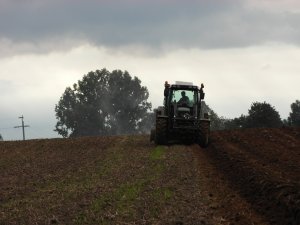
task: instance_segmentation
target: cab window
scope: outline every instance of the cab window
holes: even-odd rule
[[[175,102],[178,103],[182,97],[182,93],[183,91],[185,92],[185,96],[187,96],[189,100],[189,105],[193,105],[196,101],[197,97],[197,93],[196,95],[195,91],[191,90],[174,90],[172,94],[172,102],[175,103]]]

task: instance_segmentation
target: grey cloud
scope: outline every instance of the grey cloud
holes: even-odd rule
[[[28,1],[24,3],[6,2],[0,10],[0,39],[9,40],[15,43],[30,43],[36,49],[50,50],[53,48],[60,49],[83,41],[100,46],[117,47],[136,44],[158,49],[164,46],[173,46],[181,48],[220,48],[241,47],[261,44],[267,42],[281,42],[300,45],[300,32],[296,25],[300,22],[300,14],[284,12],[260,11],[246,8],[239,0],[215,1],[195,1],[183,2],[179,1],[158,3],[160,1],[132,1],[128,0],[119,2],[97,1],[65,1],[61,3],[57,1]],[[61,44],[60,40],[64,40]]]

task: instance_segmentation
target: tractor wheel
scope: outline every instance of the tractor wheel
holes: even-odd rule
[[[201,121],[200,125],[199,142],[200,146],[205,148],[206,147],[209,145],[210,137],[210,122],[205,121]]]
[[[160,145],[162,145],[167,144],[168,140],[167,139],[168,128],[167,119],[165,118],[159,118],[159,116],[156,120],[156,124],[155,139],[155,144]]]

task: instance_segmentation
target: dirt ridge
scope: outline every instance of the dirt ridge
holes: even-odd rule
[[[241,148],[240,142],[247,141],[247,146],[248,150],[252,148],[254,152],[257,151],[256,138],[255,133],[263,134],[266,130],[249,129],[242,131],[233,131],[225,133],[219,132],[215,133],[212,138],[212,144],[208,151],[209,156],[215,160],[215,164],[227,177],[235,188],[239,189],[240,193],[259,211],[271,221],[271,224],[281,224],[300,225],[300,185],[299,180],[293,180],[294,176],[286,177],[279,177],[280,171],[286,169],[279,164],[277,168],[275,163],[271,168],[267,168],[268,164],[268,160],[259,155],[259,159],[255,159],[255,154],[247,154],[246,148]],[[264,143],[260,149],[267,149],[271,142],[277,139],[281,143],[280,139],[287,130],[272,129],[274,130],[268,130],[274,137],[272,141],[262,136]],[[288,148],[290,147],[288,142],[286,146],[276,146],[281,149],[282,154],[289,154]],[[289,132],[293,131],[295,136],[299,135],[299,129],[290,129]],[[239,137],[239,142],[233,141],[232,136]],[[290,162],[299,160],[299,157],[290,160]],[[272,154],[272,149],[267,153]],[[299,168],[298,171],[292,171],[295,173],[299,172]],[[280,161],[279,157],[277,160]]]

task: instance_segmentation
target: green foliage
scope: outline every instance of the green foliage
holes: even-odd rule
[[[224,122],[224,129],[237,129],[244,128],[265,127],[279,127],[284,124],[282,123],[287,123],[287,121],[281,121],[280,115],[279,114],[274,107],[269,104],[265,102],[262,103],[258,102],[254,102],[248,111],[248,115],[241,115],[240,117],[232,119],[225,119]]]
[[[130,134],[140,132],[145,132],[148,128],[150,115],[148,111],[151,109],[151,103],[147,102],[149,95],[147,88],[141,85],[141,81],[136,77],[132,78],[127,71],[123,72],[119,70],[115,70],[111,72],[104,69],[91,72],[84,76],[82,80],[72,86],[73,88],[67,87],[55,108],[56,116],[58,121],[54,130],[64,137],[71,137],[97,135],[120,134]]]
[[[219,117],[217,113],[213,112],[215,111],[213,110],[207,105],[206,106],[207,110],[209,115],[209,117],[211,121],[210,126],[211,130],[220,130],[224,129],[224,123],[225,119],[223,117]]]
[[[165,148],[162,146],[157,146],[151,153],[150,158],[153,160],[157,160],[162,158],[165,152]]]
[[[246,128],[257,127],[279,127],[283,125],[288,126],[300,126],[300,101],[296,100],[295,102],[291,104],[291,111],[289,116],[287,119],[281,120],[280,116],[277,110],[272,106],[268,103],[264,102],[260,103],[261,102],[254,102],[248,111],[248,115],[242,115],[239,117],[232,119],[226,119],[217,115],[212,109],[207,106],[211,121],[211,130],[234,129]]]
[[[237,129],[244,128],[246,126],[247,116],[246,116],[242,114],[240,117],[232,119],[226,119],[224,122],[224,129]]]
[[[161,188],[154,190],[152,194],[153,195],[153,199],[155,199],[155,201],[159,202],[159,201],[163,203],[168,200],[172,198],[174,196],[174,192],[169,188],[165,187],[161,187]]]
[[[300,102],[299,100],[295,100],[297,101],[291,104],[291,113],[290,113],[288,118],[287,120],[287,124],[293,126],[300,126]]]
[[[265,102],[261,103],[257,102],[253,102],[255,103],[252,103],[251,107],[248,111],[248,115],[246,119],[246,122],[245,127],[280,127],[282,124],[282,122],[279,114],[274,107],[269,104]]]
[[[134,211],[131,206],[133,206],[145,185],[146,181],[145,180],[141,180],[133,183],[124,184],[119,187],[111,193],[107,193],[106,195],[101,195],[93,202],[91,207],[94,212],[94,214],[96,214],[102,211],[107,207],[108,203],[111,205],[114,205],[118,214],[125,215],[129,216],[134,213]]]
[[[282,123],[283,123],[284,126],[291,126],[291,124],[289,120],[290,119],[283,119]]]

